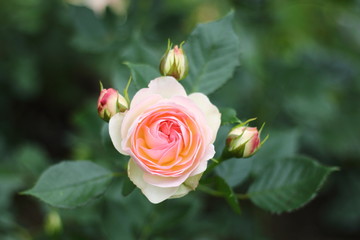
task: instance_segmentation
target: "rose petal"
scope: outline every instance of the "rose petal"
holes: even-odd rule
[[[142,193],[147,197],[150,202],[155,203],[153,204],[159,203],[167,199],[173,195],[178,189],[180,187],[168,187],[170,188],[159,187],[152,185],[148,183],[143,180],[143,173],[142,169],[138,167],[136,163],[131,159],[130,158],[128,165],[128,175],[130,179],[137,187],[141,189]]]
[[[191,191],[195,190],[199,183],[200,177],[201,179],[202,174],[199,174],[188,178],[179,188],[175,194],[170,197],[171,198],[179,198],[184,196],[190,192]]]
[[[196,174],[202,173],[206,170],[207,166],[207,164],[208,160],[212,158],[215,154],[215,152],[214,145],[212,144],[210,145],[209,145],[201,160],[200,159],[200,164],[198,166],[191,174],[191,176],[198,175]]]
[[[187,96],[185,89],[183,87],[175,78],[171,77],[160,77],[153,80],[149,83],[149,89],[153,94],[157,94],[161,95],[163,98],[167,98],[170,99],[171,97],[178,96]]]
[[[190,173],[185,174],[179,177],[165,177],[151,174],[145,173],[144,174],[144,181],[148,182],[148,183],[158,187],[166,187],[164,188],[173,187],[178,187],[189,177]]]
[[[117,113],[112,117],[110,118],[109,125],[109,134],[111,139],[114,146],[121,154],[128,155],[123,149],[121,145],[122,139],[121,130],[122,124],[125,114],[126,113]]]
[[[176,96],[187,96],[186,93],[185,89],[183,87],[175,78],[171,77],[160,77],[153,80],[149,83],[148,88],[144,88],[138,91],[135,95],[131,101],[131,105],[130,108],[132,108],[140,104],[142,104],[148,100],[149,96],[154,95],[159,95],[163,98],[169,99],[170,98]]]
[[[213,131],[212,136],[212,142],[214,142],[216,138],[217,132],[220,126],[221,122],[221,115],[217,107],[210,102],[207,96],[201,93],[193,93],[189,95],[190,99],[197,104],[197,105],[203,112],[206,116],[206,120],[208,124],[208,125],[212,130]]]

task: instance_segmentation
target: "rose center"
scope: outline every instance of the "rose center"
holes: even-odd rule
[[[159,124],[159,128],[158,129],[160,137],[170,142],[174,141],[177,137],[180,132],[181,134],[181,130],[179,125],[178,124],[178,123],[171,121],[168,120],[164,121]]]

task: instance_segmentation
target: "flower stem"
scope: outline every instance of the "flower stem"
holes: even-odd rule
[[[239,193],[234,195],[240,200],[245,200],[250,198],[251,197],[247,194],[243,194]]]
[[[201,191],[213,196],[220,197],[226,197],[226,195],[222,192],[215,190],[205,185],[201,184],[199,184],[197,188],[198,189]],[[248,194],[244,194],[238,193],[234,195],[240,200],[246,200],[250,198]]]
[[[213,196],[220,197],[224,197],[224,194],[222,192],[218,191],[215,190],[209,187],[202,184],[199,184],[197,188],[198,189],[201,191],[202,191]]]

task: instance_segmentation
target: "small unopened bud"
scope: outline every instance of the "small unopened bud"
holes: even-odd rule
[[[45,230],[48,235],[55,235],[61,232],[62,228],[62,222],[60,216],[57,211],[53,210],[51,210],[48,214],[45,221]]]
[[[234,156],[240,158],[246,158],[254,155],[264,142],[266,141],[267,137],[261,143],[260,139],[261,128],[259,132],[256,127],[248,127],[243,124],[238,124],[240,125],[236,126],[230,131],[226,140],[226,144],[229,152]]]
[[[108,122],[112,116],[119,112],[125,112],[128,108],[128,103],[124,97],[116,90],[112,88],[107,89],[103,89],[103,88],[100,82],[101,90],[100,95],[98,101],[97,108],[99,116],[105,121]]]
[[[179,48],[176,44],[173,49],[171,49],[172,45],[169,40],[167,50],[161,60],[159,70],[160,68],[160,73],[164,76],[172,76],[178,80],[182,80],[183,79],[187,76],[188,72],[188,60],[182,47],[182,43]]]

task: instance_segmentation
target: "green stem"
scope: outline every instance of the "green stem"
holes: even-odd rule
[[[197,188],[198,189],[201,191],[202,191],[213,196],[220,197],[224,197],[224,194],[211,188],[201,184],[199,184]]]
[[[210,195],[218,197],[227,197],[223,195],[225,194],[221,192],[213,189],[209,187],[202,184],[199,184],[197,188],[198,189]],[[246,200],[250,198],[248,194],[244,194],[238,193],[234,195],[240,200]]]
[[[240,200],[246,200],[250,198],[251,197],[247,194],[243,194],[239,193],[234,195]]]

